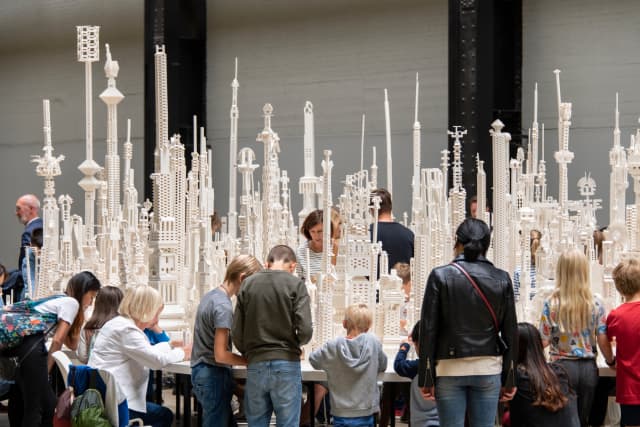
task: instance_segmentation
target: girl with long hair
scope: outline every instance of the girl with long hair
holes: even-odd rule
[[[511,426],[530,427],[541,426],[576,427],[580,425],[578,415],[575,394],[570,390],[568,374],[562,367],[555,363],[547,364],[544,354],[541,337],[536,327],[528,323],[518,323],[518,346],[516,394],[510,405]]]
[[[79,344],[75,354],[82,363],[86,364],[96,336],[98,332],[105,323],[118,315],[118,308],[123,298],[124,294],[119,288],[112,286],[105,286],[100,289],[95,299],[94,307],[92,315],[81,330]]]
[[[562,253],[558,260],[556,270],[556,288],[549,298],[544,301],[539,328],[545,347],[550,346],[551,361],[557,361],[568,373],[571,384],[577,395],[577,403],[581,426],[587,426],[589,413],[593,402],[595,389],[598,381],[598,371],[596,363],[596,341],[607,361],[612,359],[611,347],[606,335],[606,313],[602,301],[593,295],[590,288],[590,273],[588,259],[580,249],[574,248]]]
[[[47,378],[55,362],[51,355],[62,348],[63,344],[74,351],[78,345],[80,329],[84,321],[84,311],[92,302],[101,286],[99,281],[90,271],[83,271],[71,277],[67,285],[66,294],[47,299],[35,306],[35,310],[41,313],[55,314],[56,318],[55,329],[48,352],[44,344],[44,338],[42,333],[26,336],[20,345],[4,352],[3,356],[16,356],[23,359],[18,371],[15,383],[11,388],[9,400],[9,418],[11,426],[51,426],[55,405],[55,396]]]

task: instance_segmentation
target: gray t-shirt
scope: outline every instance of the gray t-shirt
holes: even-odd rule
[[[191,364],[192,367],[202,362],[214,365],[228,367],[229,365],[217,363],[214,358],[214,341],[216,328],[222,328],[231,330],[233,321],[233,315],[231,299],[222,288],[218,287],[204,295],[198,307],[195,319]],[[231,339],[229,335],[228,350],[231,351]]]

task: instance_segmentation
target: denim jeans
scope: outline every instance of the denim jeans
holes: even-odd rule
[[[230,426],[235,427],[237,424],[232,413],[231,402],[234,386],[231,369],[199,362],[196,366],[192,367],[192,382],[194,394],[202,407],[203,417],[203,427]]]
[[[247,377],[245,389],[245,414],[249,425],[253,427],[264,427],[269,426],[272,412],[276,414],[276,426],[281,427],[297,426],[299,424],[302,395],[302,379],[299,361],[273,360],[253,363],[248,364]]]
[[[333,427],[374,427],[374,418],[372,414],[368,416],[354,417],[341,417],[333,416]]]
[[[578,413],[580,420],[580,424],[584,427],[589,425],[588,420],[591,409],[594,399],[599,374],[595,359],[560,359],[555,362],[563,367],[568,374],[571,387],[577,396]]]
[[[129,416],[130,420],[137,418],[142,419],[145,426],[149,425],[153,427],[172,427],[174,418],[172,411],[166,407],[150,402],[146,402],[146,413],[139,412],[129,409]]]
[[[494,427],[501,385],[501,375],[496,375],[458,376],[436,378],[435,392],[436,402],[439,417],[440,425],[450,427],[464,427],[465,412],[468,412],[471,427]]]

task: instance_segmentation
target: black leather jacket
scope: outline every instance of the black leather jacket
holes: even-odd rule
[[[435,384],[435,361],[443,359],[452,359],[479,356],[496,356],[500,354],[493,319],[485,304],[465,275],[451,264],[433,269],[427,282],[421,313],[419,384],[429,388]],[[517,324],[512,283],[508,273],[497,268],[483,256],[472,262],[465,261],[464,255],[459,255],[454,261],[466,270],[483,292],[495,312],[503,340],[508,347],[503,356],[502,384],[510,386],[514,375],[515,358],[517,357]]]

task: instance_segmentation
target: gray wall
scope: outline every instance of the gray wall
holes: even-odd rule
[[[143,84],[143,3],[122,0],[85,2],[77,0],[61,0],[54,2],[27,0],[19,2],[5,2],[0,11],[0,139],[0,195],[4,202],[0,211],[0,262],[11,268],[17,267],[17,250],[22,227],[14,215],[14,203],[21,194],[32,193],[43,197],[43,180],[36,175],[30,156],[42,154],[43,132],[42,99],[49,98],[51,103],[52,139],[55,154],[67,156],[62,163],[63,175],[56,179],[57,194],[69,193],[74,201],[72,212],[84,216],[84,192],[76,185],[83,175],[76,169],[85,157],[84,129],[84,65],[76,61],[76,25],[100,25],[100,62],[93,64],[94,116],[94,159],[100,164],[104,164],[106,129],[106,106],[97,96],[107,87],[103,69],[105,57],[104,43],[110,43],[113,59],[119,61],[120,69],[117,85],[125,97],[119,106],[119,130],[120,152],[126,133],[126,117],[133,120],[134,165],[138,188],[142,189]]]
[[[228,210],[229,140],[229,113],[235,56],[239,62],[239,147],[252,146],[261,165],[264,151],[254,140],[263,127],[262,108],[267,101],[274,106],[273,128],[281,138],[281,167],[287,170],[291,181],[293,211],[296,217],[301,207],[301,196],[297,194],[299,177],[303,175],[303,109],[306,99],[314,104],[316,139],[316,175],[321,174],[320,162],[324,148],[333,150],[333,198],[341,195],[344,176],[359,170],[361,115],[366,114],[365,166],[371,166],[371,146],[376,146],[380,185],[386,185],[384,102],[383,88],[389,91],[393,155],[394,212],[398,216],[410,209],[411,187],[411,136],[414,114],[415,73],[420,72],[420,120],[422,124],[422,167],[438,167],[439,151],[446,147],[447,109],[447,0],[411,0],[392,2],[378,0],[339,2],[323,2],[316,0],[300,3],[281,0],[267,2],[261,1],[227,3],[215,1],[208,2],[208,137],[214,148],[214,164],[215,206],[225,216]]]
[[[553,0],[524,0],[523,9],[523,127],[529,127],[533,117],[533,89],[536,81],[539,89],[539,122],[546,126],[545,150],[550,196],[558,197],[558,169],[552,155],[558,148],[557,125],[557,102],[554,69],[560,69],[562,101],[572,102],[572,124],[570,136],[570,149],[576,155],[569,169],[569,199],[578,199],[577,181],[588,171],[598,184],[596,198],[601,198],[603,207],[598,214],[599,226],[606,225],[609,220],[609,173],[608,154],[613,142],[615,95],[619,91],[621,143],[628,148],[630,134],[635,132],[640,112],[640,86],[637,79],[640,74],[640,55],[638,49],[640,38],[639,16],[640,4],[637,0],[602,1],[596,0],[571,0],[558,2]],[[633,186],[630,182],[626,203],[632,203]]]

